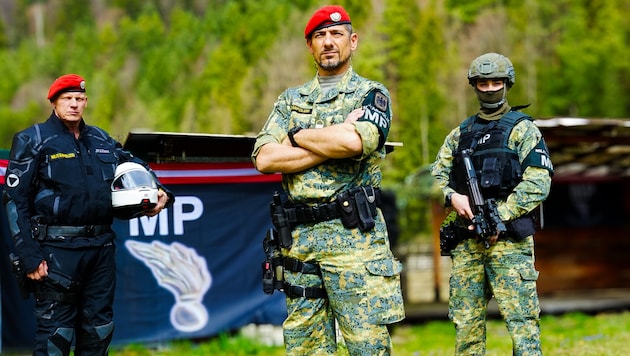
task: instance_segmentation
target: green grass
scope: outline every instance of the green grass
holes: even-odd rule
[[[630,312],[604,313],[593,316],[575,312],[557,316],[543,316],[541,320],[542,345],[544,354],[557,356],[572,355],[615,356],[630,355],[630,347],[627,343],[630,339]],[[266,346],[240,335],[234,336],[223,335],[204,342],[196,343],[188,341],[171,342],[167,347],[147,349],[139,345],[130,345],[112,350],[109,355],[118,356],[132,356],[159,355],[163,356],[186,355],[228,355],[232,356],[249,355],[284,355],[283,346]],[[432,321],[415,325],[402,324],[394,326],[392,333],[395,355],[403,356],[452,355],[454,348],[454,329],[450,321]],[[502,320],[489,320],[488,324],[487,339],[487,355],[511,355],[511,341]],[[347,355],[343,349],[339,354]]]

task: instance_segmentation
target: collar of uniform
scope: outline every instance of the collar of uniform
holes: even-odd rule
[[[51,121],[66,133],[70,131],[69,130],[68,128],[56,114],[53,109],[48,121]],[[83,132],[87,126],[87,125],[82,117],[79,126],[79,132]]]
[[[484,113],[482,109],[478,114],[478,117],[484,120],[490,121],[497,120],[504,116],[507,112],[509,112],[511,108],[507,101],[499,108],[499,109],[490,113]]]
[[[354,92],[357,88],[359,83],[358,76],[351,66],[349,68],[340,81],[337,86],[337,88],[341,88],[344,93]],[[310,101],[314,102],[321,101],[320,95],[321,89],[317,75],[312,80],[304,84],[299,90],[300,94],[304,96],[308,96]],[[331,95],[325,96],[330,100]],[[330,90],[330,93],[334,92],[334,90]]]

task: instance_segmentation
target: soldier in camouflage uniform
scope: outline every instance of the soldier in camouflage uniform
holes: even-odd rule
[[[314,13],[305,28],[305,38],[318,70],[316,77],[302,86],[288,89],[280,95],[264,127],[258,135],[252,155],[256,168],[263,173],[281,172],[283,188],[289,198],[283,207],[317,216],[293,222],[291,235],[292,247],[282,249],[283,258],[317,267],[318,274],[287,270],[285,262],[284,291],[287,295],[288,316],[283,325],[287,355],[333,355],[337,353],[335,319],[351,355],[390,355],[392,347],[387,325],[404,319],[404,311],[400,283],[401,264],[391,253],[385,222],[378,203],[381,172],[377,162],[385,157],[384,145],[390,126],[392,112],[389,93],[382,84],[363,78],[353,71],[349,60],[358,43],[358,35],[353,32],[349,16],[341,6],[324,6]],[[341,216],[341,196],[349,196],[344,207],[354,207],[354,221],[347,215]]]
[[[473,60],[467,77],[479,100],[481,107],[478,113],[468,118],[448,134],[432,166],[432,172],[444,194],[447,207],[453,208],[446,220],[456,220],[463,229],[458,230],[458,243],[450,252],[452,263],[450,282],[449,316],[456,328],[456,355],[485,355],[487,302],[494,296],[513,342],[513,355],[540,355],[539,303],[536,288],[537,272],[534,265],[534,245],[533,234],[536,228],[532,213],[548,197],[553,171],[546,145],[539,130],[530,117],[507,104],[506,93],[515,81],[514,69],[508,58],[496,53],[487,53]],[[474,147],[472,160],[484,199],[497,198],[498,214],[508,230],[489,238],[489,248],[472,231],[471,219],[473,215],[466,187],[465,172],[460,159],[460,151]]]

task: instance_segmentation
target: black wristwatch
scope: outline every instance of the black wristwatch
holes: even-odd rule
[[[298,133],[298,132],[304,128],[297,126],[292,128],[288,131],[288,137],[293,147],[300,147],[299,145],[295,140],[294,135]]]

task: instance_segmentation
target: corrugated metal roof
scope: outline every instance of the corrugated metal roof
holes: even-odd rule
[[[626,178],[630,177],[630,120],[626,119],[580,118],[561,117],[536,120],[535,122],[542,132],[550,151],[552,161],[555,171],[554,180],[605,180]]]

